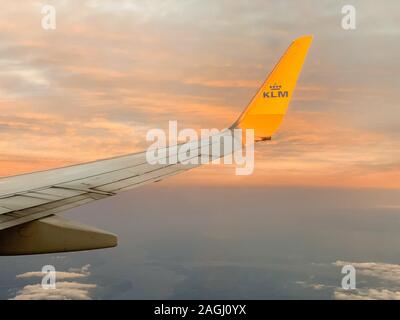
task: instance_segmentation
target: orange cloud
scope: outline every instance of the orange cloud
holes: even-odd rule
[[[46,32],[40,26],[40,3],[25,0],[23,4],[9,1],[0,13],[3,58],[1,62],[0,85],[0,175],[7,175],[54,167],[139,151],[146,147],[145,134],[148,129],[167,126],[168,120],[178,120],[180,128],[223,128],[229,126],[237,117],[288,44],[299,31],[298,26],[275,23],[278,17],[271,15],[274,10],[258,10],[266,17],[254,20],[240,12],[222,10],[220,19],[201,19],[188,8],[208,5],[202,2],[183,8],[181,4],[163,9],[166,15],[160,14],[156,1],[150,8],[144,7],[122,10],[110,3],[94,5],[90,2],[66,3],[58,6],[59,23],[56,31]],[[249,177],[236,177],[232,167],[207,166],[172,180],[177,183],[196,183],[266,185],[298,185],[399,188],[399,173],[398,104],[394,79],[390,75],[397,64],[396,48],[390,40],[388,53],[370,54],[371,63],[360,63],[366,49],[373,41],[369,38],[360,48],[352,44],[347,50],[357,50],[346,55],[337,54],[331,50],[332,38],[322,33],[311,52],[287,117],[277,136],[272,141],[257,147],[255,174]],[[347,40],[335,38],[339,45],[348,45]],[[264,28],[253,28],[256,21],[262,21]],[[265,28],[265,21],[271,21],[269,27]]]
[[[230,186],[240,185],[271,186],[277,185],[290,186],[303,186],[371,188],[400,188],[400,182],[400,152],[400,146],[398,140],[393,140],[383,134],[371,133],[351,127],[345,120],[322,113],[302,112],[293,112],[288,115],[279,135],[270,142],[261,143],[256,145],[255,170],[251,176],[235,176],[234,166],[210,165],[195,170],[186,176],[176,177],[171,181],[165,183],[190,184],[206,184]]]
[[[256,81],[246,80],[239,79],[233,80],[213,79],[215,80],[210,79],[194,78],[189,78],[184,81],[185,83],[199,85],[208,87],[223,88],[256,88],[261,84]]]

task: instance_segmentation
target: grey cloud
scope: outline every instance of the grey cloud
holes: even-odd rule
[[[382,288],[378,289],[361,289],[351,292],[340,290],[336,290],[334,293],[334,298],[340,300],[400,300],[400,291],[394,291]]]
[[[345,265],[353,265],[356,270],[358,274],[365,276],[377,278],[376,279],[389,281],[395,284],[400,284],[400,265],[396,264],[383,263],[369,262],[363,262],[359,263],[355,262],[337,261],[333,264],[336,266],[342,267]]]
[[[57,289],[43,289],[41,284],[32,285],[28,285],[18,292],[16,296],[11,300],[91,300],[90,291],[98,286],[94,284],[89,284],[74,282],[57,282]]]
[[[83,279],[90,276],[90,263],[79,268],[71,268],[67,271],[56,271],[56,289],[49,289],[43,288],[41,284],[29,284],[20,289],[12,300],[70,300],[74,299],[85,300],[90,300],[92,291],[97,288],[97,284],[83,283],[76,281],[64,281],[62,280],[75,279]],[[39,271],[33,271],[17,275],[16,278],[22,280],[41,278],[43,277],[43,273]]]
[[[343,300],[400,300],[400,265],[396,264],[377,262],[360,262],[342,261],[338,260],[331,265],[341,268],[346,265],[352,265],[356,271],[356,289],[343,290],[344,289],[323,283],[309,283],[305,281],[297,281],[296,283],[301,286],[307,288],[312,288],[313,290],[332,289],[332,294],[334,299]],[[326,266],[324,263],[319,266]]]

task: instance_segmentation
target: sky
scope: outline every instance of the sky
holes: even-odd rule
[[[351,1],[356,8],[357,30],[346,31],[341,28],[341,7],[348,2],[336,1],[237,1],[233,4],[228,1],[90,1],[49,1],[56,9],[56,30],[41,29],[41,1],[5,2],[0,15],[1,32],[0,59],[0,174],[4,176],[108,157],[143,150],[149,145],[145,140],[147,129],[166,128],[169,120],[177,120],[179,128],[224,128],[233,123],[289,44],[298,36],[311,33],[315,37],[285,121],[272,143],[257,148],[256,174],[245,180],[249,184],[399,188],[399,143],[400,113],[397,100],[400,45],[397,40],[400,32],[398,1],[385,1],[381,6],[372,1]],[[232,175],[232,168],[201,168],[179,181],[185,184],[213,181],[224,184],[243,184]]]
[[[4,272],[0,279],[0,299],[49,297],[39,289],[37,273],[44,264],[55,264],[63,282],[55,297],[87,299],[94,298],[241,298],[400,298],[400,284],[398,251],[400,164],[400,108],[398,102],[400,62],[400,3],[396,1],[315,1],[194,1],[113,1],[109,0],[33,1],[16,2],[5,0],[0,11],[0,177],[45,169],[146,150],[146,131],[153,128],[167,128],[169,120],[177,120],[179,128],[226,128],[235,121],[290,43],[299,36],[312,33],[314,39],[283,125],[270,142],[256,146],[255,171],[251,176],[236,176],[233,166],[213,165],[205,166],[156,184],[67,212],[66,216],[119,234],[120,243],[117,248],[90,252],[0,259]],[[340,291],[340,267],[347,262],[357,264],[362,286],[355,292]],[[56,7],[56,30],[44,30],[41,25],[43,3]],[[356,30],[343,30],[341,7],[351,3],[356,9]]]

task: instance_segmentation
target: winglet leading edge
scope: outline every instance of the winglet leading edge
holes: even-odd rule
[[[295,88],[300,73],[313,37],[309,35],[298,38],[292,43],[274,68],[242,114],[231,128],[254,129],[255,139],[260,140],[270,139],[282,122]]]

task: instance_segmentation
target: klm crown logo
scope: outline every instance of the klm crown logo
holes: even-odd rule
[[[282,86],[280,85],[279,85],[273,84],[275,85],[271,85],[270,88],[272,90],[280,90]]]
[[[270,91],[264,91],[263,93],[263,97],[266,98],[288,98],[288,91],[283,91],[282,89],[282,85],[277,85],[276,83],[274,84],[269,86]]]

